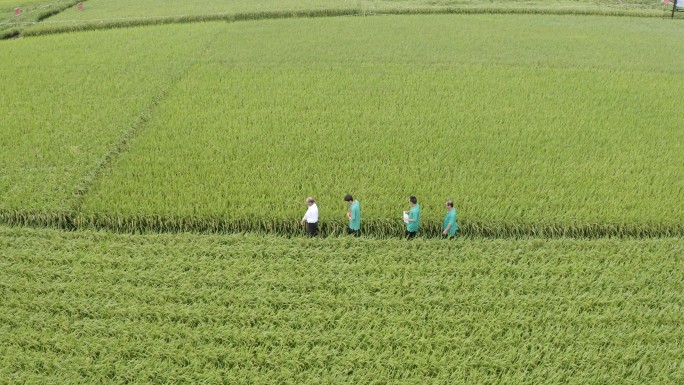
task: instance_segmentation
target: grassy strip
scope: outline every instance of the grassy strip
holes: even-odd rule
[[[303,230],[294,217],[292,221],[249,221],[245,220],[237,221],[219,217],[168,217],[156,215],[125,216],[101,216],[100,215],[79,215],[72,219],[77,228],[87,229],[110,230],[126,233],[168,232],[175,233],[181,232],[220,233],[262,232],[287,236],[303,235]],[[529,224],[510,222],[486,222],[468,221],[461,224],[461,235],[468,237],[503,238],[533,237],[548,238],[560,238],[564,237],[577,238],[638,237],[650,238],[684,236],[684,224],[669,224],[587,223],[568,224],[562,223],[541,223]],[[403,221],[387,219],[371,219],[363,221],[362,232],[369,236],[380,238],[391,238],[404,236]],[[346,233],[347,223],[343,221],[329,221],[320,224],[321,233],[325,236],[334,236]],[[440,236],[441,223],[425,222],[421,224],[420,235],[429,238]]]
[[[20,36],[20,30],[16,28],[11,28],[6,30],[0,31],[0,40],[4,40],[9,39],[16,38]]]
[[[40,28],[22,32],[22,36],[38,36],[52,34],[93,30],[124,28],[155,25],[217,21],[235,22],[239,21],[273,19],[325,17],[350,16],[402,15],[437,14],[521,14],[599,16],[659,17],[663,16],[663,12],[648,10],[605,9],[559,8],[473,8],[448,7],[450,8],[417,8],[399,9],[391,8],[372,11],[361,9],[325,9],[317,10],[253,12],[226,14],[199,15],[104,20],[56,24],[48,26],[44,24]]]
[[[74,230],[73,221],[74,215],[70,212],[35,210],[0,210],[0,223],[7,225],[14,226],[44,227],[70,230]]]
[[[39,22],[56,15],[62,12],[67,9],[77,5],[77,4],[82,2],[86,2],[88,0],[76,0],[64,3],[63,3],[54,8],[49,8],[45,10],[38,13],[35,20]]]

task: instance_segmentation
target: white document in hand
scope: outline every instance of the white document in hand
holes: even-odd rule
[[[409,223],[408,218],[409,220],[409,215],[406,213],[404,213],[403,216],[403,221],[408,224]]]

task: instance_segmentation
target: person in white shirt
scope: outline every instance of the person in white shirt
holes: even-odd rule
[[[302,226],[306,224],[306,231],[309,236],[314,237],[318,235],[318,218],[319,214],[317,205],[312,197],[308,197],[306,200],[306,204],[308,208],[304,216],[301,221]]]

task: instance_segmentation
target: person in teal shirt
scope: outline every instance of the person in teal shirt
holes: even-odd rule
[[[418,204],[417,198],[414,196],[409,197],[409,204],[411,207],[409,211],[405,211],[404,214],[409,216],[406,220],[406,231],[405,235],[409,240],[415,237],[419,228],[420,222],[420,207]]]
[[[349,210],[347,214],[349,221],[349,225],[347,229],[347,233],[355,236],[356,237],[360,237],[361,220],[361,216],[360,205],[359,201],[353,199],[352,195],[347,194],[344,199],[349,206]]]
[[[451,237],[456,237],[458,234],[459,227],[456,221],[457,217],[457,213],[453,201],[449,200],[444,204],[447,210],[443,223],[442,228],[442,235],[444,238]]]

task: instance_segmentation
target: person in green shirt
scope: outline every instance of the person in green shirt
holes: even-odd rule
[[[347,216],[349,220],[349,225],[347,229],[347,233],[355,236],[356,237],[360,237],[361,219],[360,204],[358,200],[354,200],[351,194],[347,194],[344,199],[349,206],[349,211],[347,212]]]
[[[417,234],[418,229],[420,224],[420,207],[418,204],[417,198],[414,196],[409,197],[409,204],[411,207],[409,211],[405,211],[404,214],[408,216],[406,220],[406,232],[405,234],[406,238],[410,239],[414,238]]]
[[[442,228],[442,236],[445,238],[449,238],[456,237],[458,234],[459,227],[456,221],[457,217],[457,213],[453,201],[449,200],[444,204],[447,210],[443,223]]]

